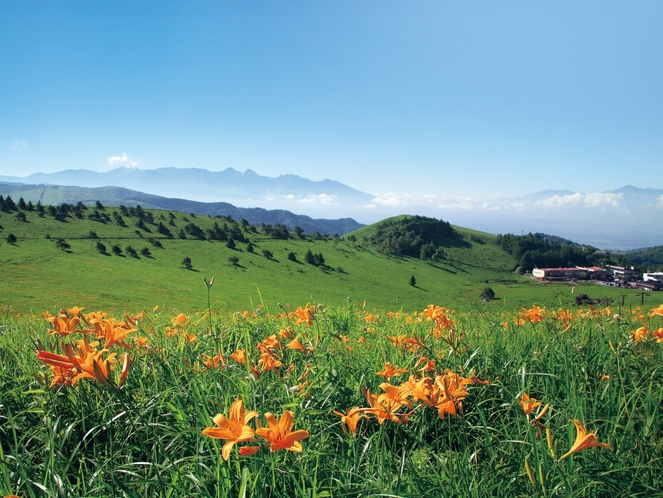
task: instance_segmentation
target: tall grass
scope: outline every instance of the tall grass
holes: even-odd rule
[[[112,374],[110,387],[88,377],[69,385],[52,384],[52,372],[35,356],[36,349],[62,353],[64,345],[82,337],[79,330],[64,337],[46,333],[53,325],[41,317],[18,315],[10,310],[0,317],[0,495],[41,496],[273,496],[656,496],[663,489],[662,344],[655,339],[663,324],[663,311],[648,313],[637,310],[616,317],[614,311],[588,308],[570,312],[533,308],[516,313],[482,312],[459,314],[441,310],[447,327],[437,329],[424,312],[407,314],[349,304],[346,308],[257,309],[231,315],[213,312],[187,316],[150,310],[136,322],[126,319],[137,330],[110,350],[130,353],[131,365],[126,382],[118,389],[119,363]],[[412,407],[400,406],[396,420],[380,423],[368,410],[359,422],[356,436],[344,429],[338,414],[354,407],[369,408],[362,387],[379,394],[386,361],[407,371],[389,380],[397,386],[413,375],[418,379],[450,371],[472,380],[456,414],[443,416],[409,397]],[[295,412],[294,430],[308,430],[302,452],[270,451],[259,437],[250,445],[265,445],[255,456],[240,456],[237,444],[226,462],[221,455],[224,442],[201,434],[218,412],[227,416],[230,405],[239,397],[260,416],[250,424],[265,423],[264,413]],[[612,448],[590,448],[560,460],[576,439],[575,419]],[[271,335],[271,355],[283,364],[267,371],[258,359]],[[523,392],[543,403],[527,418],[520,403]],[[239,364],[230,354],[243,349],[248,362]],[[422,356],[435,364],[434,371],[422,372]],[[287,347],[297,337],[304,350]],[[83,320],[76,330],[89,328]]]

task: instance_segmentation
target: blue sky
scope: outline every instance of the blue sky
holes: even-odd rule
[[[72,168],[105,171],[122,165],[150,169],[164,167],[253,170],[266,177],[292,173],[315,180],[330,178],[372,194],[485,198],[522,195],[547,188],[591,192],[612,190],[627,184],[663,189],[663,1],[518,2],[380,1],[99,2],[6,0],[0,3],[0,175],[23,176]]]

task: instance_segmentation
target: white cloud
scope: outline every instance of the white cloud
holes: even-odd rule
[[[561,196],[556,195],[552,197],[534,203],[534,206],[538,206],[546,208],[559,208],[570,207],[593,208],[599,208],[603,209],[610,208],[620,208],[623,194],[605,193],[594,193],[586,194],[576,193],[571,195]]]
[[[134,158],[126,154],[124,151],[121,156],[112,156],[108,158],[108,163],[111,165],[117,164],[124,165],[135,168],[143,161],[139,158]]]
[[[487,204],[487,203],[469,198],[450,198],[427,194],[420,196],[405,194],[386,193],[376,195],[372,200],[370,205],[376,205],[390,207],[418,206],[439,209],[463,209],[461,210],[480,208]]]
[[[309,194],[307,197],[296,200],[299,203],[324,204],[327,205],[337,204],[337,195],[319,194],[320,195]],[[285,197],[290,198],[289,195]]]
[[[25,141],[19,140],[15,140],[12,145],[11,148],[12,151],[16,151],[25,149],[26,145],[27,145]]]

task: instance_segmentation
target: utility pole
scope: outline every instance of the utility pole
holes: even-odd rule
[[[645,296],[649,296],[650,294],[645,292],[641,292],[641,293],[634,294],[637,295],[641,296],[641,306],[645,305],[644,304],[644,298]]]

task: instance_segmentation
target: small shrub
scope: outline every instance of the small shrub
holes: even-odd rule
[[[487,300],[493,299],[495,297],[495,293],[491,287],[486,287],[481,291],[481,295],[482,299]]]

